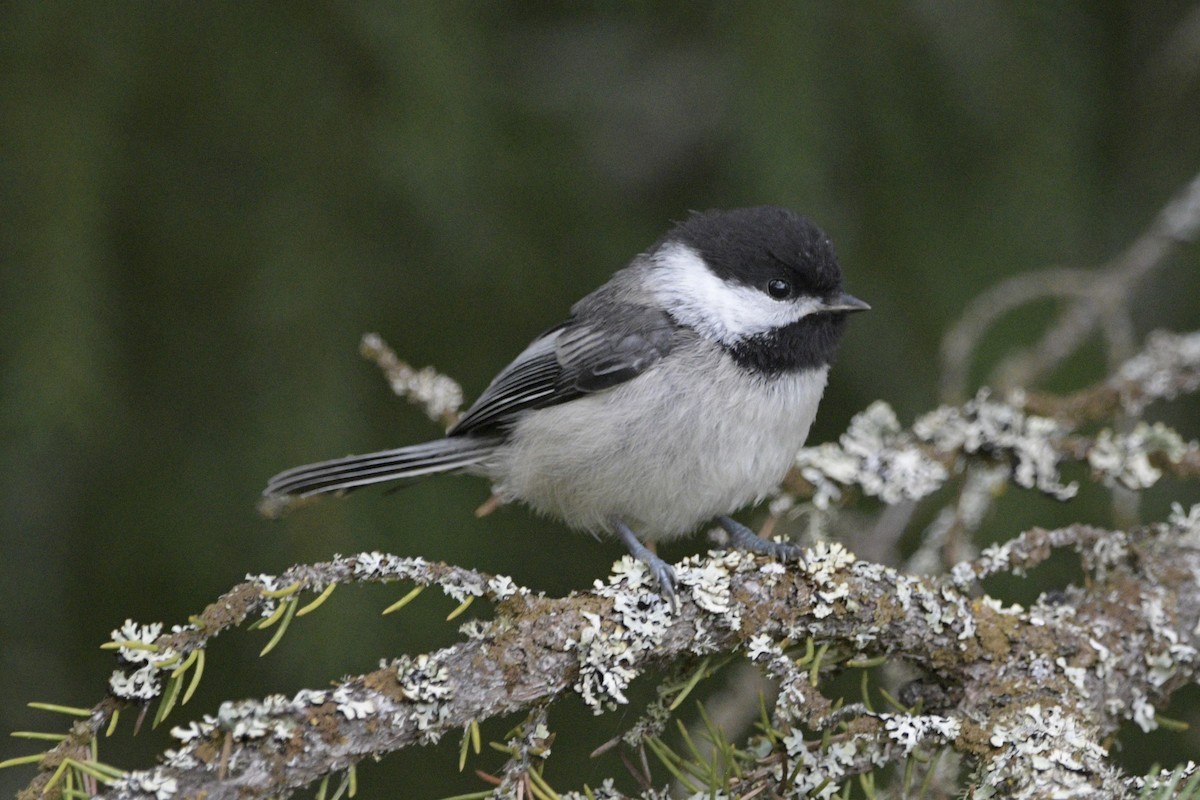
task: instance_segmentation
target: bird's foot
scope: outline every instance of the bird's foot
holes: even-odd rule
[[[645,563],[659,586],[661,596],[670,604],[673,613],[678,613],[678,600],[675,592],[676,578],[673,568],[649,549],[639,540],[634,532],[621,519],[613,517],[612,522],[614,530],[624,543],[631,554],[636,558]]]
[[[774,542],[763,539],[746,526],[727,516],[717,517],[718,524],[729,534],[731,547],[754,553],[763,554],[782,561],[801,562],[803,549],[797,544],[790,542]]]

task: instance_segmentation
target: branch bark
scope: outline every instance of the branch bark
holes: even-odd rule
[[[711,652],[740,652],[770,667],[783,642],[815,637],[859,656],[903,658],[935,681],[952,701],[914,716],[860,713],[852,726],[856,758],[843,759],[840,777],[823,762],[824,776],[839,778],[904,756],[921,736],[944,740],[979,762],[984,783],[1015,797],[1056,789],[1122,798],[1127,791],[1118,771],[1108,765],[1102,743],[1125,718],[1153,728],[1155,707],[1196,676],[1200,621],[1200,513],[1127,534],[1078,525],[1054,531],[1034,530],[953,571],[953,578],[916,578],[876,564],[857,561],[834,545],[789,568],[741,553],[713,553],[678,565],[684,601],[674,617],[634,561],[601,589],[557,600],[516,592],[497,607],[497,617],[460,644],[425,655],[403,658],[330,689],[223,705],[219,715],[177,730],[184,743],[153,770],[130,774],[102,796],[119,800],[177,797],[234,798],[281,796],[365,758],[432,741],[476,721],[530,709],[576,690],[598,710],[622,702],[624,686],[646,670]],[[1092,583],[1023,609],[965,593],[972,581],[1005,569],[1029,569],[1063,546],[1079,551]],[[824,698],[808,685],[791,687],[794,722],[820,729],[835,721]],[[356,569],[363,555],[346,559],[342,567]]]

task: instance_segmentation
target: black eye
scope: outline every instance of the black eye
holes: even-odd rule
[[[771,297],[778,299],[785,299],[792,295],[792,286],[788,281],[781,279],[771,279],[767,285],[767,290]]]

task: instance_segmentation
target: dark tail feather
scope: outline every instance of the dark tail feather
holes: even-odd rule
[[[373,484],[459,470],[482,461],[493,452],[497,444],[495,440],[451,437],[426,443],[385,451],[342,458],[295,467],[271,477],[263,494],[264,498],[307,497],[318,494],[346,490]]]

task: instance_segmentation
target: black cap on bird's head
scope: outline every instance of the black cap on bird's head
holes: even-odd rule
[[[841,272],[831,241],[811,220],[786,208],[768,205],[736,209],[696,212],[673,228],[665,238],[689,245],[700,254],[711,271],[720,278],[755,288],[767,287],[771,280],[784,279],[791,283],[795,294],[806,294],[823,297],[840,291],[842,283]]]

